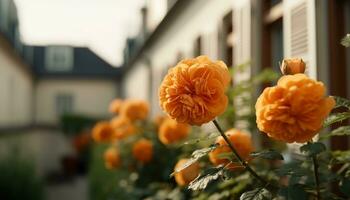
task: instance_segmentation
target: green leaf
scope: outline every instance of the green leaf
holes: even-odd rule
[[[252,83],[256,85],[257,84],[259,84],[265,82],[271,82],[277,80],[279,78],[279,74],[277,73],[273,70],[269,68],[267,68],[265,69],[258,74],[252,78]]]
[[[323,126],[326,127],[337,122],[339,122],[347,119],[350,118],[350,112],[344,112],[340,113],[334,113],[328,116],[328,117],[325,121]]]
[[[342,39],[341,44],[346,47],[350,47],[350,34],[348,34]]]
[[[270,160],[284,160],[283,156],[278,152],[274,150],[265,150],[263,151],[250,153],[252,154],[249,154],[253,157],[257,157]]]
[[[311,172],[308,169],[300,167],[301,166],[301,162],[293,162],[285,164],[283,166],[278,169],[275,170],[278,175],[283,176],[289,175],[293,177],[301,177],[306,176]]]
[[[326,146],[322,143],[320,142],[316,142],[314,143],[308,143],[300,147],[300,151],[305,153],[308,156],[314,156],[326,150]]]
[[[224,168],[225,167],[221,165],[216,167],[215,167],[205,170],[195,179],[189,184],[188,189],[195,190],[193,191],[205,189],[210,182],[217,179],[222,176],[223,176]]]
[[[210,147],[196,150],[192,153],[191,158],[179,168],[173,172],[170,176],[172,176],[177,173],[188,167],[197,161],[204,156],[205,156],[210,152],[214,150],[217,146],[216,144],[212,145]]]
[[[348,197],[350,197],[350,179],[343,179],[340,184],[339,187],[340,191],[345,195]]]
[[[217,158],[224,159],[226,159],[234,162],[239,161],[232,155],[234,154],[230,151],[231,152],[227,152],[219,153],[217,156]]]
[[[346,163],[350,162],[350,150],[344,151],[337,150],[339,151],[334,151],[333,150],[332,155],[338,162],[339,164],[339,162],[342,163]]]
[[[267,190],[263,188],[258,188],[244,193],[240,196],[240,200],[271,200],[272,198],[272,197],[271,193]]]
[[[348,99],[336,96],[333,96],[334,100],[335,98],[336,104],[335,108],[344,107],[348,108],[349,110],[350,108],[350,100],[348,100]]]
[[[211,133],[208,135],[204,137],[199,138],[191,139],[183,143],[183,145],[191,145],[199,143],[199,142],[211,140],[218,137],[220,134],[218,132],[214,132],[212,133]]]
[[[350,135],[350,126],[343,126],[341,127],[340,127],[332,131],[331,133],[320,136],[320,139],[324,139],[334,136],[339,136]]]
[[[279,196],[280,195],[284,197],[286,198],[284,199],[293,200],[308,200],[308,195],[305,191],[302,185],[298,184],[293,184],[295,185],[291,185],[286,188],[282,188],[279,192]]]

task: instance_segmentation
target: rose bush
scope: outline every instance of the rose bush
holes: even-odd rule
[[[94,139],[98,142],[109,141],[112,146],[109,155],[105,154],[106,167],[125,174],[119,183],[111,182],[111,187],[118,186],[120,192],[127,195],[126,199],[193,199],[197,200],[210,199],[299,199],[345,199],[350,197],[348,187],[350,183],[350,153],[345,151],[326,151],[326,146],[314,137],[324,128],[350,117],[350,101],[342,98],[327,96],[325,86],[322,82],[314,80],[304,74],[305,63],[300,59],[285,59],[281,67],[284,72],[290,74],[282,76],[275,86],[265,88],[257,100],[245,98],[240,108],[235,101],[267,81],[273,81],[276,76],[265,71],[246,81],[230,86],[230,74],[225,64],[220,61],[211,61],[206,55],[181,61],[175,67],[170,69],[159,89],[159,99],[161,107],[169,117],[159,116],[153,121],[147,120],[149,109],[146,102],[123,100],[119,111],[109,123],[115,139],[111,140]],[[279,144],[298,142],[302,143],[298,151],[292,153],[288,149],[281,153],[265,143],[266,140]],[[329,133],[318,135],[321,140],[334,136],[349,135],[350,130],[348,126],[343,126]],[[209,134],[198,126],[191,127],[187,124],[200,125],[211,121],[218,130]],[[118,129],[128,130],[128,127],[133,127],[131,134],[120,134],[124,137],[117,137]],[[346,112],[330,114],[333,108],[344,107]],[[329,191],[331,182],[340,191],[337,195]],[[252,138],[258,138],[262,140],[261,146],[254,146]],[[252,109],[245,115],[241,115],[240,110],[245,106]],[[97,136],[107,138],[107,134],[101,134],[101,128],[96,129]],[[267,139],[256,133],[259,130],[267,134]],[[222,130],[221,121],[225,121],[227,131]],[[334,171],[335,167],[340,170]]]

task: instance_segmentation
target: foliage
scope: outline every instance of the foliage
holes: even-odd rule
[[[172,173],[171,176],[174,174],[179,172],[196,162],[201,158],[204,156],[205,156],[210,152],[214,150],[217,146],[218,145],[216,145],[209,146],[211,147],[196,150],[193,152],[189,160],[181,167]]]
[[[216,167],[210,168],[206,170],[194,180],[192,181],[188,187],[189,189],[196,190],[200,190],[205,189],[210,182],[214,180],[217,180],[219,177],[223,176],[224,168],[224,166],[220,166]]]
[[[20,156],[18,152],[14,149],[13,153],[5,157],[0,160],[0,199],[19,200],[24,200],[22,199],[31,200],[39,200],[44,199],[43,187],[43,183],[41,179],[36,175],[35,167],[30,158],[25,158]]]
[[[72,135],[80,134],[83,130],[88,129],[95,124],[98,119],[78,114],[66,114],[61,116],[60,121],[61,128],[65,134],[66,133]]]
[[[243,166],[232,156],[232,152],[219,154],[219,158],[229,158],[230,164],[214,166],[206,156],[218,146],[214,142],[219,133],[215,132],[211,134],[204,133],[200,128],[193,128],[191,136],[185,143],[170,145],[164,145],[158,140],[156,127],[151,123],[144,121],[137,124],[142,128],[139,133],[122,141],[118,141],[117,145],[122,150],[123,167],[112,172],[108,172],[103,169],[102,151],[101,147],[96,148],[92,165],[91,176],[93,199],[172,199],[217,200],[234,199],[249,200],[280,199],[297,200],[322,199],[342,199],[349,198],[350,178],[350,151],[329,151],[324,143],[317,141],[310,141],[301,145],[294,152],[281,152],[273,148],[267,148],[251,153],[249,158],[245,161]],[[229,88],[228,95],[230,103],[225,113],[218,118],[223,125],[225,131],[238,121],[243,121],[247,123],[246,127],[253,135],[256,129],[253,93],[261,84],[272,82],[276,80],[277,74],[269,70],[265,70],[250,79],[238,83]],[[350,126],[341,126],[333,130],[329,130],[330,126],[350,118],[350,101],[344,98],[334,97],[336,104],[335,109],[342,107],[342,112],[333,112],[324,122],[323,130],[329,132],[319,136],[323,140],[333,137],[350,135]],[[141,137],[151,140],[154,145],[154,159],[149,163],[141,164],[131,158],[132,153],[130,148],[135,141]],[[182,171],[196,162],[201,165],[201,173],[185,188],[176,185],[171,176]],[[188,158],[187,162],[181,167],[173,171],[175,163],[181,158]],[[244,64],[230,70],[234,74],[243,71],[248,64]],[[339,194],[332,193],[329,189],[330,184],[338,186]],[[249,108],[246,112],[242,113],[242,108]],[[283,146],[280,141],[276,144]]]
[[[255,116],[254,109],[255,101],[252,97],[257,88],[259,88],[261,84],[276,81],[278,77],[277,73],[270,69],[265,69],[256,75],[247,80],[241,81],[238,83],[231,84],[227,91],[227,95],[229,99],[229,105],[224,113],[220,117],[221,123],[222,121],[222,126],[226,129],[230,128],[235,122],[240,121],[246,121],[248,125],[248,129],[251,131],[256,131],[255,120]],[[231,73],[233,77],[236,77],[238,73],[244,72],[249,66],[249,63],[245,63],[240,65],[232,67]],[[248,112],[241,113],[244,108]]]
[[[265,159],[274,160],[284,160],[283,156],[281,154],[274,150],[263,150],[263,151],[251,153],[252,158],[253,157],[257,157]]]
[[[116,198],[117,196],[124,199],[132,199],[134,198],[130,192],[130,188],[129,190],[128,185],[120,181],[123,178],[127,179],[128,172],[120,170],[116,171],[107,170],[102,163],[104,162],[102,155],[104,151],[107,147],[107,145],[100,144],[93,147],[92,157],[89,168],[89,188],[90,196],[91,200],[110,199]]]
[[[350,47],[350,34],[348,34],[342,39],[341,44],[346,47]]]

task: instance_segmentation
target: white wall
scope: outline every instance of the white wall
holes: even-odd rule
[[[31,117],[32,105],[32,79],[30,73],[25,69],[27,68],[4,39],[5,38],[0,37],[0,127],[22,126],[30,124],[32,119]]]
[[[66,155],[70,155],[74,154],[74,150],[69,139],[62,133],[57,131],[47,130],[29,130],[14,135],[2,136],[0,142],[0,158],[2,158],[6,155],[12,155],[14,150],[18,150],[20,155],[33,161],[36,167],[36,170],[39,175],[47,175],[47,173],[60,170],[62,166],[61,165],[61,161],[62,157]]]
[[[165,15],[167,11],[167,0],[146,0],[146,5],[148,9],[147,17],[149,18],[147,20],[148,30],[153,31],[161,21]]]
[[[47,80],[43,79],[38,81],[36,87],[36,103],[35,114],[36,122],[40,124],[53,124],[57,122],[58,118],[56,111],[56,96],[63,93],[66,94],[73,94],[73,112],[76,113],[89,115],[93,116],[102,117],[108,115],[108,106],[112,99],[116,97],[117,91],[116,82],[108,80],[88,80],[90,79],[82,80],[78,79],[72,80]]]
[[[149,96],[149,85],[150,81],[149,76],[149,70],[145,63],[136,63],[136,66],[131,69],[125,76],[123,80],[124,80],[123,86],[124,88],[124,97],[127,98],[132,98],[139,99],[148,100]]]

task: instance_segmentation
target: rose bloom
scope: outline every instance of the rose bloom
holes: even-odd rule
[[[162,124],[168,117],[165,115],[159,115],[157,116],[156,116],[154,120],[154,123],[156,126],[158,130],[159,128]]]
[[[85,133],[86,132],[82,133],[74,137],[72,142],[73,144],[73,146],[78,153],[84,151],[89,145],[91,140],[91,136],[89,132]]]
[[[276,86],[265,88],[265,89],[258,99],[255,106],[256,110],[257,123],[258,127],[261,131],[266,133],[269,137],[289,143],[295,142],[302,143],[309,141],[317,134],[322,127],[324,119],[325,119],[335,105],[334,98],[325,96],[325,87],[322,82],[319,82],[309,78],[304,74],[296,74],[294,75],[287,75],[280,78]]]
[[[240,130],[235,129],[231,129],[225,132],[226,137],[227,136],[231,143],[243,160],[247,160],[248,159],[250,154],[254,149],[252,141],[250,134]],[[216,140],[216,145],[217,143],[218,147],[209,153],[209,158],[211,162],[215,165],[225,164],[223,165],[227,165],[230,161],[229,159],[220,157],[220,154],[228,153],[232,152],[228,145],[222,136],[218,136]],[[233,163],[228,166],[233,169],[233,168],[238,167]]]
[[[229,84],[230,80],[230,74],[224,62],[220,61],[212,61],[206,56],[200,56],[196,58],[183,60],[174,67],[169,70],[162,83],[159,89],[159,98],[161,108],[172,118],[181,123],[187,123],[193,125],[200,125],[208,122],[212,120],[217,116],[223,113],[227,107],[228,101],[225,91]]]
[[[137,131],[136,128],[129,119],[123,116],[120,116],[113,118],[110,123],[112,128],[114,129],[114,138],[117,139],[123,139],[129,136],[134,134]]]
[[[147,102],[142,100],[125,100],[123,104],[120,109],[120,115],[122,115],[128,118],[132,121],[137,120],[142,120],[146,119],[149,112],[149,106]]]
[[[135,159],[143,163],[146,163],[152,160],[153,154],[153,144],[150,140],[144,139],[140,139],[133,145],[132,149],[132,153]]]
[[[170,118],[164,120],[159,129],[158,136],[159,140],[164,144],[171,144],[184,139],[187,137],[190,131],[190,126],[187,124],[183,123],[179,123],[172,119],[168,119]]]
[[[120,99],[116,99],[112,101],[109,106],[109,112],[114,114],[118,114],[119,113],[123,103],[124,102]]]
[[[287,75],[293,75],[299,73],[304,73],[305,71],[306,65],[304,61],[300,58],[291,58],[289,59],[285,59],[283,60],[280,68],[281,68],[281,70],[282,74]]]
[[[114,169],[119,167],[121,163],[120,153],[116,147],[109,147],[105,152],[104,154],[105,166],[108,169]]]
[[[101,121],[103,122],[99,122],[93,127],[92,132],[92,138],[97,142],[110,142],[113,140],[114,136],[114,130],[111,126],[109,122],[105,121]]]
[[[184,186],[189,184],[192,181],[198,176],[200,171],[200,167],[198,163],[196,161],[195,163],[180,171],[174,175],[176,183],[180,186]],[[182,167],[188,160],[189,159],[180,159],[175,166],[174,171],[175,171]]]

